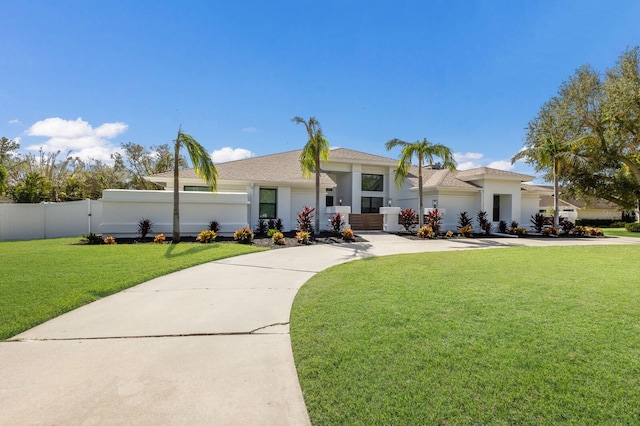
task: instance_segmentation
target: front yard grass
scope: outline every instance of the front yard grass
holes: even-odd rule
[[[614,236],[631,237],[640,238],[640,232],[632,232],[628,231],[624,228],[603,228],[602,230],[605,236]]]
[[[640,424],[640,267],[638,246],[580,246],[576,247],[516,248],[404,255],[367,259],[333,267],[315,276],[302,287],[295,300],[291,318],[291,335],[297,371],[313,425],[364,424]]]
[[[185,243],[176,245],[138,244],[104,245],[76,245],[80,238],[63,238],[59,239],[13,242],[0,242],[1,275],[0,286],[0,340],[4,340],[43,322],[85,304],[165,274],[214,260],[262,250],[252,246],[237,244],[193,244]]]

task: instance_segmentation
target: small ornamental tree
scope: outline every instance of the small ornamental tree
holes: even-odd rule
[[[304,210],[298,213],[297,220],[299,231],[306,232],[313,235],[313,213],[316,209],[305,206]]]
[[[490,235],[491,233],[492,228],[492,224],[488,219],[488,215],[486,211],[479,211],[477,217],[480,228],[485,234],[486,235]]]
[[[436,209],[430,210],[427,217],[427,224],[432,230],[433,234],[437,237],[440,233],[441,228],[442,224],[442,215],[437,208]]]
[[[467,212],[461,212],[458,218],[458,222],[459,228],[468,227],[466,226],[472,227],[473,223],[473,219],[469,216]]]
[[[335,235],[340,235],[345,224],[344,217],[341,213],[336,214],[330,218],[331,229]]]
[[[399,215],[399,224],[402,225],[407,232],[411,233],[413,228],[415,227],[418,222],[418,217],[414,210],[410,208],[402,210]]]

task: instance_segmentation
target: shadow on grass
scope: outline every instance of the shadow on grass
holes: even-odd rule
[[[458,239],[452,240],[457,244],[464,245],[470,247],[507,247],[524,246],[525,244],[516,241],[518,239],[505,239],[501,240],[478,238],[468,238],[464,239]]]
[[[167,250],[164,255],[165,258],[174,258],[192,254],[193,253],[199,252],[204,249],[206,245],[198,244],[189,244],[192,246],[188,249],[178,253],[174,253],[178,244],[169,244]],[[211,246],[214,245],[217,247],[220,245],[217,243],[212,243],[207,245]],[[185,245],[183,244],[181,247]]]

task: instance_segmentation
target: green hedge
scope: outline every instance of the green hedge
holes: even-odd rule
[[[621,221],[618,219],[613,220],[609,219],[581,219],[577,218],[575,222],[576,226],[584,226],[604,228],[622,227],[619,225]]]
[[[636,222],[632,223],[628,223],[625,225],[625,229],[630,232],[640,232],[640,223]]]

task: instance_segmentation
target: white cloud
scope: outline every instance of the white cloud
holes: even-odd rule
[[[71,150],[75,156],[85,159],[92,159],[109,161],[111,156],[118,148],[109,141],[128,130],[128,125],[121,122],[105,123],[95,128],[81,118],[74,120],[66,120],[56,117],[39,121],[32,125],[25,133],[30,136],[39,136],[49,138],[42,144],[33,144],[25,148],[29,150],[38,150],[42,148],[44,151],[53,152],[60,151],[65,153]]]
[[[257,131],[258,130],[254,127],[247,127],[242,129],[243,132],[248,132],[252,133]]]
[[[241,148],[224,147],[218,150],[215,150],[211,153],[211,157],[214,163],[221,163],[225,162],[239,160],[256,156],[254,153],[248,150]]]
[[[8,123],[14,125],[20,125],[23,124],[19,121],[21,120],[15,119],[13,119],[8,122]]]
[[[509,161],[500,160],[498,161],[494,161],[490,163],[487,167],[501,170],[510,171],[514,169],[514,165]]]
[[[482,167],[478,161],[482,159],[485,156],[481,153],[476,153],[469,152],[465,153],[454,153],[454,158],[458,164],[457,169],[460,170],[467,170],[479,167]]]

